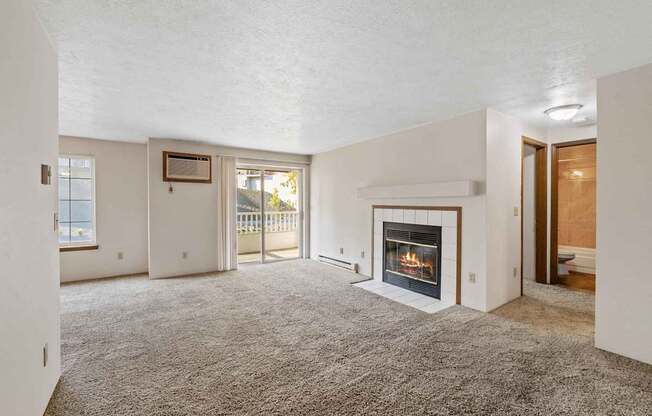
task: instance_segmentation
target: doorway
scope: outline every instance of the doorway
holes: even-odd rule
[[[521,189],[521,295],[523,295],[523,284],[524,278],[539,283],[547,283],[547,144],[528,137],[522,137]]]
[[[597,139],[589,139],[552,144],[551,183],[550,280],[551,284],[560,284],[573,289],[595,291],[596,223],[596,161]]]
[[[238,250],[238,263],[262,263],[300,258],[302,254],[303,217],[302,212],[302,173],[300,169],[261,168],[248,166],[237,168],[237,200],[236,223]]]

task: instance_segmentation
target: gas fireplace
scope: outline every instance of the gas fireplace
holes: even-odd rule
[[[385,222],[383,234],[384,246],[384,260],[383,281],[397,286],[440,299],[441,291],[441,258],[440,254],[441,244],[441,227],[435,226]]]

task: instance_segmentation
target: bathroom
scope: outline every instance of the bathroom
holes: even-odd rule
[[[576,290],[595,292],[596,254],[596,139],[585,139],[553,143],[552,145],[523,136],[521,181],[522,213],[521,235],[522,251],[522,281],[530,281],[545,284],[549,283]]]
[[[562,143],[553,146],[553,169],[552,179],[557,181],[552,187],[552,202],[556,204],[556,219],[551,225],[556,227],[556,245],[557,259],[557,283],[569,288],[595,292],[596,214],[596,144],[594,140],[580,142]]]

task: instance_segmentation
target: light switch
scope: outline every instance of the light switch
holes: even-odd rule
[[[514,216],[518,217],[519,215],[519,207],[514,207]]]

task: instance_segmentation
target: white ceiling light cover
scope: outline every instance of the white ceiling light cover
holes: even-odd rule
[[[553,107],[548,109],[544,112],[550,119],[557,121],[565,121],[573,119],[577,115],[578,111],[583,107],[579,104],[572,104],[566,105]]]

